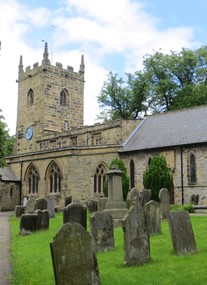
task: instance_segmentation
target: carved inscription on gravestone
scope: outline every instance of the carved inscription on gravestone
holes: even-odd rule
[[[56,235],[51,245],[51,252],[53,261],[53,265],[56,283],[56,285],[90,285],[100,285],[99,270],[95,250],[95,246],[93,238],[84,228],[84,227],[77,223],[68,223],[62,226],[62,227]]]
[[[169,215],[168,220],[172,241],[175,254],[182,255],[193,253],[197,252],[196,244],[192,227],[189,214],[187,211],[180,211],[176,212],[170,212]]]

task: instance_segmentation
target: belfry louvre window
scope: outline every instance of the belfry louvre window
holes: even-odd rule
[[[31,88],[28,92],[27,99],[27,106],[29,107],[33,105],[34,103],[34,92]]]
[[[28,188],[29,188],[28,190],[29,194],[33,194],[38,193],[38,186],[39,176],[37,170],[34,165],[31,165],[28,170],[28,177],[27,175],[28,181]]]
[[[68,104],[68,91],[65,89],[63,89],[60,93],[60,105],[63,105],[64,106]]]
[[[106,174],[105,176],[106,170],[106,169],[104,165],[103,164],[99,164],[97,168],[96,169],[94,176],[94,193],[99,193],[103,194],[104,188],[104,184],[106,180]]]
[[[52,193],[60,193],[61,191],[61,173],[59,168],[57,164],[53,162],[50,167],[49,170],[49,192]]]

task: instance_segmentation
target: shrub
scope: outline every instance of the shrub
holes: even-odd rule
[[[152,199],[156,201],[159,201],[159,193],[160,189],[165,188],[166,188],[170,191],[173,187],[173,178],[171,173],[167,166],[167,164],[166,159],[162,156],[155,156],[151,161],[150,165],[143,175],[143,182],[144,188],[149,189],[152,191],[151,198]]]

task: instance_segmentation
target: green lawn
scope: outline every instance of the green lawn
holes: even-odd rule
[[[111,251],[97,254],[102,285],[111,285],[115,284],[122,285],[138,284],[151,285],[194,285],[207,284],[207,271],[206,267],[207,261],[207,216],[192,215],[191,220],[198,250],[197,254],[185,256],[177,256],[173,253],[172,244],[167,221],[162,221],[162,235],[151,237],[151,261],[141,266],[128,267],[123,266],[124,259],[123,242],[123,233],[121,228],[115,228],[115,237],[116,249]],[[13,285],[55,285],[53,273],[52,263],[49,244],[61,226],[63,220],[62,213],[58,213],[55,218],[50,220],[50,230],[38,232],[28,236],[22,236],[18,235],[20,219],[15,218],[11,218],[10,221],[12,236],[13,272]]]

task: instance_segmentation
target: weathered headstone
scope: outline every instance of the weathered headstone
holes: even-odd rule
[[[22,206],[25,207],[27,206],[28,198],[28,196],[23,196],[22,199]]]
[[[142,264],[150,260],[150,246],[149,235],[146,222],[144,208],[141,204],[140,198],[137,196],[134,201],[134,205],[130,209],[128,213],[123,222],[124,240],[124,249],[125,261],[125,265],[129,266]]]
[[[55,202],[54,198],[47,198],[47,209],[49,213],[50,218],[54,218],[55,216]]]
[[[87,214],[86,207],[79,203],[75,202],[74,202],[65,207],[64,206],[63,213],[63,224],[70,222],[75,222],[81,224],[86,230],[87,226],[86,220],[87,218]]]
[[[140,194],[138,190],[139,189],[133,188],[128,192],[126,200],[126,206],[128,209],[132,206],[134,198],[138,196],[138,198]]]
[[[115,245],[114,236],[113,219],[111,215],[109,213],[105,212],[95,212],[97,213],[93,213],[90,219],[90,223],[91,233],[93,236],[95,241],[96,247],[96,251],[99,252],[107,251],[113,249],[114,249]]]
[[[150,201],[151,195],[151,190],[147,189],[142,189],[141,194],[140,192],[141,205],[143,206],[148,202]]]
[[[37,231],[38,215],[36,214],[23,214],[21,217],[20,224],[20,228],[19,234],[23,235],[27,235],[31,234],[36,231]]]
[[[159,198],[161,201],[161,215],[163,219],[167,219],[169,214],[170,208],[170,195],[168,189],[164,188],[162,188],[159,192]]]
[[[149,233],[152,235],[161,234],[161,214],[160,203],[152,200],[145,204],[144,209],[145,207],[145,212],[147,216],[148,226]]]
[[[103,198],[99,198],[99,207],[98,207],[100,212],[104,210],[107,202],[108,200],[108,198],[106,197],[101,197]]]
[[[37,200],[36,198],[35,207],[34,206],[35,210],[38,209],[42,210],[46,210],[47,208],[47,200],[43,198],[38,198]]]
[[[189,254],[194,253],[197,251],[196,244],[192,227],[189,214],[187,211],[179,211],[177,212],[170,212],[168,217],[168,221],[172,240],[174,251],[176,254],[181,255]]]
[[[93,200],[89,201],[86,203],[87,208],[90,213],[97,212],[98,210],[98,205],[97,201]]]
[[[49,214],[48,210],[44,210],[36,209],[34,213],[38,215],[37,226],[37,230],[48,230],[49,228]]]
[[[90,285],[101,285],[98,266],[95,249],[95,246],[93,238],[80,224],[74,223],[67,223],[61,228],[54,238],[52,243],[50,244],[51,248],[51,253],[53,261],[54,275],[55,275],[56,285]]]
[[[65,198],[65,207],[66,207],[70,204],[72,203],[72,196],[68,196],[66,197]]]
[[[22,215],[23,213],[24,215],[25,210],[25,209],[26,208],[21,205],[17,205],[15,208],[15,217],[21,217]]]
[[[27,202],[27,204],[26,211],[24,212],[29,213],[34,213],[36,200],[35,198],[30,198]]]

